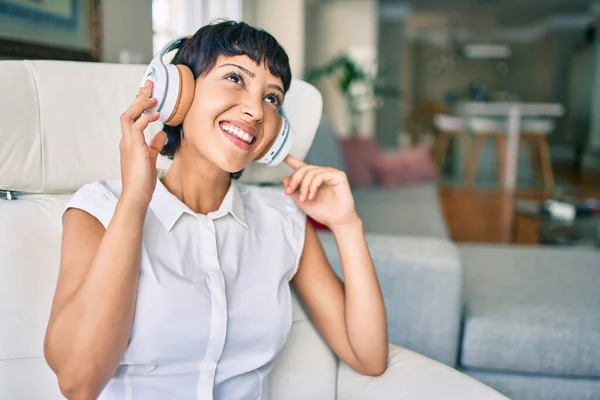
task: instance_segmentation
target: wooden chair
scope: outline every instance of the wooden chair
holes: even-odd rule
[[[529,151],[529,155],[533,178],[535,180],[539,179],[541,170],[545,188],[550,191],[554,188],[554,180],[552,164],[550,154],[548,139],[549,134],[554,130],[555,126],[554,121],[547,119],[529,119],[522,122],[520,138],[520,142],[527,144]]]
[[[473,135],[473,143],[471,147],[467,158],[466,177],[467,184],[473,185],[475,181],[476,175],[482,152],[486,140],[492,140],[496,142],[496,163],[499,183],[502,183],[504,179],[504,174],[506,159],[506,126],[502,123],[496,120],[478,117],[474,117],[469,120],[468,126]]]
[[[438,132],[435,144],[435,157],[440,169],[443,168],[447,155],[450,142],[454,139],[458,139],[463,149],[463,155],[467,152],[469,141],[469,136],[467,127],[464,122],[463,118],[452,116],[445,114],[436,114],[433,120],[433,124]]]

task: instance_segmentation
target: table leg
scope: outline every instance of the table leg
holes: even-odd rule
[[[519,145],[519,140],[521,116],[521,108],[517,105],[513,105],[509,111],[508,126],[508,134],[506,150],[506,158],[504,176],[503,189],[510,192],[514,191],[516,187],[518,161]]]

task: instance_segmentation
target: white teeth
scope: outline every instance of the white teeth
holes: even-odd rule
[[[221,124],[222,129],[230,133],[231,133],[244,141],[249,144],[251,143],[254,137],[254,136],[248,133],[237,127],[231,125],[225,124]]]

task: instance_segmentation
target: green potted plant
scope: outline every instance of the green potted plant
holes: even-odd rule
[[[385,97],[393,97],[399,95],[396,89],[383,85],[380,78],[375,74],[360,65],[347,54],[342,53],[324,65],[309,69],[305,74],[304,80],[314,84],[324,78],[328,78],[332,79],[337,89],[343,97],[345,102],[346,110],[349,120],[349,132],[352,136],[356,136],[359,130],[360,122],[363,113],[368,110],[375,108],[380,107]]]

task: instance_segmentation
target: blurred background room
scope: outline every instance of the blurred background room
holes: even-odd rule
[[[402,333],[389,336],[399,345],[414,349],[471,375],[515,399],[600,399],[600,0],[0,0],[0,59],[46,59],[101,63],[146,64],[167,41],[192,32],[218,18],[242,20],[273,33],[289,54],[293,76],[314,84],[324,97],[323,116],[306,162],[344,169],[350,180],[358,210],[368,234],[410,239],[411,257],[426,259],[436,254],[441,264],[453,257],[460,282],[457,290],[460,306],[453,318],[454,336],[446,336],[450,350],[445,353],[437,348],[442,333],[431,331],[411,336],[412,327],[392,322]],[[386,287],[386,294],[419,289],[427,299],[440,293],[417,279],[414,287]],[[387,309],[404,310],[405,305],[386,300]],[[451,253],[436,251],[447,245]]]

